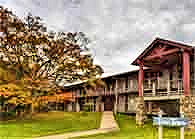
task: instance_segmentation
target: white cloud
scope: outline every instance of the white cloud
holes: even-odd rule
[[[195,35],[195,24],[194,12],[195,6],[193,1],[173,0],[162,0],[158,1],[154,0],[130,0],[126,1],[112,0],[64,0],[44,0],[40,1],[36,0],[7,0],[5,4],[8,8],[12,8],[17,14],[21,16],[30,11],[35,15],[38,15],[44,18],[50,28],[67,31],[83,31],[90,37],[93,42],[91,45],[93,49],[92,51],[95,55],[95,62],[103,66],[106,72],[115,72],[133,69],[130,64],[149,44],[156,37],[162,37],[168,39],[172,39],[180,41],[191,41]]]
[[[186,34],[189,33],[189,35],[193,35],[195,32],[195,23],[190,23],[192,24],[184,24],[182,30],[183,28],[183,30]]]

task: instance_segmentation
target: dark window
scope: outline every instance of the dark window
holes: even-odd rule
[[[159,72],[159,77],[162,77],[163,75],[163,73],[161,72]]]
[[[125,81],[125,88],[128,88],[128,77]]]
[[[174,79],[173,78],[173,74],[174,73],[170,72],[170,80]]]

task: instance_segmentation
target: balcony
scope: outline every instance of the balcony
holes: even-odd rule
[[[183,95],[184,90],[183,89],[183,81],[182,79],[172,80],[158,79],[160,80],[145,80],[144,83],[144,96],[146,100],[151,100],[151,96],[152,98],[157,100],[162,99],[177,99],[182,95]]]
[[[183,81],[182,79],[172,80],[161,79],[157,80],[152,80],[144,80],[144,85],[143,83],[144,91],[144,95],[145,99],[152,99],[150,98],[157,99],[161,99],[158,97],[161,97],[163,99],[176,99],[183,95],[184,90],[183,89]],[[98,88],[94,90],[88,90],[87,95],[90,96],[98,96],[103,95],[107,96],[116,94],[133,93],[135,93],[134,92],[138,94],[138,86],[137,82],[130,83],[127,88],[123,84],[116,89],[117,88]],[[195,80],[191,80],[191,93],[195,95]],[[78,89],[76,95],[77,97],[81,97],[85,95],[81,95],[80,91]]]
[[[116,89],[117,93],[120,94],[125,93],[138,92],[138,88],[136,84],[133,88],[127,87],[129,88],[120,88]]]

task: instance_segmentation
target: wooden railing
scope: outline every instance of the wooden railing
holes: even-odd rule
[[[145,80],[143,85],[144,87],[144,96],[161,96],[178,95],[182,95],[183,93],[183,81],[182,79],[174,80],[170,80],[160,79],[158,80]],[[133,84],[135,85],[128,86],[128,88],[122,87],[115,89],[117,88],[111,89],[103,89],[105,88],[94,90],[90,90],[90,92],[89,94],[93,96],[106,95],[113,95],[117,93],[119,94],[124,93],[138,92],[138,88],[137,84]],[[191,84],[191,88],[195,90],[195,80],[191,80],[190,82]],[[83,96],[78,91],[77,93],[79,97]]]
[[[144,88],[144,96],[169,96],[182,95],[183,93],[183,81],[182,79],[172,80],[166,80],[160,79],[162,80],[153,80],[148,82],[148,81],[145,81],[143,86],[147,88]],[[151,82],[152,85],[150,85],[150,82]],[[148,86],[147,84],[148,83]]]
[[[124,93],[137,92],[138,90],[138,88],[119,88],[115,90],[116,92],[117,90],[117,94],[118,93],[121,94],[119,93]]]
[[[175,91],[170,93],[166,92],[157,92],[156,94],[150,93],[144,93],[144,96],[147,97],[161,96],[172,96],[183,95],[183,91],[181,92],[177,92]]]

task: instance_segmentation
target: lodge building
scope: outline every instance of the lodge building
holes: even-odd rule
[[[93,89],[89,87],[87,90],[82,87],[82,83],[77,85],[69,86],[64,89],[71,91],[75,99],[74,105],[74,109],[69,108],[69,110],[79,111],[82,110],[84,104],[88,103],[92,104],[92,111],[102,111],[111,110],[119,112],[134,114],[138,114],[141,110],[139,110],[143,108],[144,113],[147,115],[154,115],[162,109],[165,115],[174,116],[178,116],[180,112],[185,112],[186,114],[190,112],[195,114],[195,108],[193,110],[193,103],[195,107],[195,104],[195,83],[195,48],[191,45],[179,42],[157,38],[133,61],[132,65],[139,66],[139,70],[131,71],[123,73],[113,75],[106,77],[102,77],[102,80],[106,83],[106,87],[97,87]],[[141,105],[139,97],[143,98],[143,102],[144,106]]]

